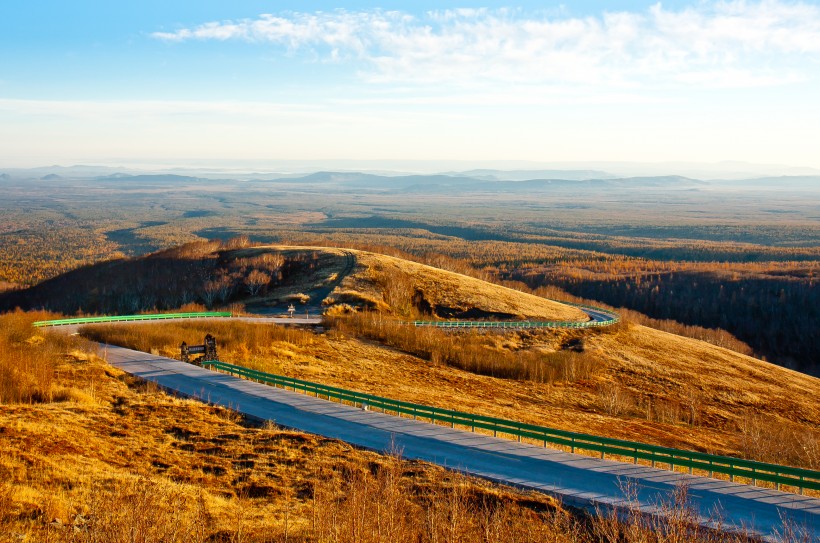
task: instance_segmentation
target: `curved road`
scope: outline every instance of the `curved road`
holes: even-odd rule
[[[593,309],[589,307],[581,307],[580,309],[586,313],[590,318],[592,322],[600,323],[608,321],[612,319],[614,315],[600,309]]]
[[[399,449],[405,458],[424,460],[472,475],[553,495],[569,505],[591,509],[598,507],[637,507],[647,515],[662,512],[661,502],[667,502],[678,484],[687,484],[692,505],[702,525],[751,530],[767,541],[778,541],[785,520],[805,529],[809,542],[820,539],[820,500],[813,498],[724,481],[574,454],[355,408],[219,373],[174,360],[114,346],[106,345],[105,355],[109,363],[131,374],[156,383],[168,390],[232,409],[251,417],[273,421],[278,425],[345,441],[354,445],[382,452]],[[633,486],[637,493],[634,502],[626,490]]]
[[[104,345],[105,357],[109,363],[131,374],[156,383],[168,390],[232,409],[250,417],[273,421],[278,425],[345,441],[354,445],[382,452],[399,449],[405,458],[423,460],[479,477],[552,495],[569,505],[593,510],[600,507],[637,508],[647,514],[660,514],[679,484],[688,486],[690,502],[703,526],[720,526],[724,529],[749,530],[767,541],[780,541],[785,521],[802,529],[808,541],[820,541],[820,500],[813,498],[746,485],[569,453],[347,406],[204,369],[193,365],[116,346]],[[309,325],[321,323],[321,318],[302,319],[256,317],[233,317],[248,322]],[[613,319],[606,311],[583,307],[594,323]],[[60,327],[69,332],[76,332],[77,324]]]

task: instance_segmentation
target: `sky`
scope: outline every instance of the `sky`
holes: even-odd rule
[[[0,5],[0,167],[87,163],[108,164],[339,160],[575,162],[707,162],[736,161],[820,168],[820,3],[779,0],[748,1],[586,2],[346,2],[97,0],[1,0]]]

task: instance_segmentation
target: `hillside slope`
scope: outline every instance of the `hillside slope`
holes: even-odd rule
[[[288,297],[296,284],[306,292],[319,292],[328,296],[311,297],[313,302],[320,302],[326,307],[344,303],[361,308],[374,309],[406,317],[428,314],[443,318],[503,319],[533,319],[563,321],[585,321],[589,318],[581,311],[573,307],[463,275],[395,257],[364,251],[319,247],[265,246],[239,251],[234,254],[235,258],[258,258],[262,255],[272,253],[288,258],[308,254],[322,264],[315,268],[319,277],[308,274],[289,284],[269,289],[266,303],[275,303]],[[317,284],[332,287],[320,292]]]
[[[706,343],[628,323],[607,329],[497,332],[456,332],[412,328],[376,315],[338,317],[331,323],[332,331],[326,334],[235,322],[172,323],[98,327],[86,331],[92,338],[173,357],[177,356],[180,338],[196,338],[210,332],[219,339],[221,360],[258,369],[397,399],[511,419],[574,431],[820,469],[820,404],[820,380]],[[542,366],[538,379],[505,377],[505,363]],[[378,330],[361,324],[358,319],[370,320]],[[451,358],[453,352],[462,353],[463,358]]]
[[[498,543],[521,541],[521,534],[539,533],[541,540],[579,541],[586,529],[548,496],[519,492],[447,472],[439,467],[356,449],[345,443],[268,426],[261,429],[226,409],[168,395],[104,363],[93,346],[77,338],[31,328],[31,322],[46,315],[15,313],[0,316],[0,543],[43,541],[55,543],[86,543],[138,541],[145,543],[187,543],[311,541],[374,542],[452,540],[450,529],[458,532],[461,541],[482,541],[480,526],[504,532]],[[418,518],[429,518],[435,522],[417,523]]]
[[[224,307],[234,303],[246,304],[248,311],[262,313],[285,313],[290,303],[315,311],[339,304],[374,309],[407,318],[424,314],[442,317],[586,321],[588,317],[576,308],[458,274],[393,257],[366,252],[324,247],[283,246],[237,247],[216,242],[197,242],[142,257],[120,259],[80,268],[24,290],[0,293],[0,309],[47,309],[68,314],[83,313],[124,314],[142,311],[171,310],[196,302],[210,307]]]
[[[270,342],[257,341],[247,329],[237,336],[217,323],[177,325],[197,328],[199,336],[209,331],[218,337],[227,361],[381,395],[495,415],[572,430],[816,467],[820,466],[820,405],[820,380],[706,343],[629,323],[601,330],[554,330],[483,333],[415,329],[400,322],[428,312],[436,318],[525,318],[549,320],[583,320],[586,315],[574,308],[471,278],[390,256],[335,248],[294,246],[228,247],[212,243],[184,247],[138,259],[123,260],[82,269],[31,290],[42,298],[81,304],[93,302],[115,313],[118,301],[136,299],[159,306],[158,300],[193,300],[212,284],[227,284],[223,303],[242,301],[252,310],[283,313],[288,304],[333,313],[332,334],[297,341],[290,336]],[[185,332],[164,323],[155,327],[144,325],[136,332],[105,331],[97,338],[176,356]],[[263,270],[270,280],[252,295],[244,286],[248,277]],[[373,313],[351,310],[355,307],[375,309]]]

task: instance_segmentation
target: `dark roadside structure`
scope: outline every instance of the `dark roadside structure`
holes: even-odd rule
[[[201,367],[203,361],[219,361],[218,357],[215,337],[208,333],[204,339],[204,343],[199,345],[188,345],[185,341],[180,345],[181,355],[181,361],[188,363],[192,363]],[[191,356],[197,354],[203,355],[192,359]]]

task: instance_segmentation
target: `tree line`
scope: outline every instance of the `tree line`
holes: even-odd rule
[[[684,324],[726,330],[751,347],[755,353],[781,365],[820,376],[820,363],[817,358],[820,346],[820,297],[815,278],[811,273],[804,277],[748,274],[742,275],[731,272],[695,270],[669,271],[647,274],[569,274],[561,267],[532,267],[508,272],[507,277],[522,281],[532,288],[548,285],[557,286],[576,296],[602,301],[612,306],[629,308],[655,319],[673,319]]]
[[[121,258],[81,267],[24,290],[14,290],[0,293],[0,309],[46,309],[67,314],[124,314],[175,309],[193,304],[201,304],[210,309],[264,294],[267,289],[286,280],[291,276],[304,273],[317,265],[318,258],[311,252],[291,255],[286,258],[279,254],[267,253],[240,255],[233,252],[249,246],[248,238],[237,238],[226,241],[197,241],[137,258]]]

